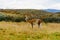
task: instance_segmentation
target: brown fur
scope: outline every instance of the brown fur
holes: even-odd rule
[[[34,22],[35,24],[36,20],[39,28],[40,26],[40,25],[42,22],[42,20],[40,19],[33,19],[26,21],[29,22],[31,25],[33,29]]]
[[[27,23],[28,21],[31,25],[33,29],[34,22],[35,24],[37,22],[38,27],[40,27],[40,25],[42,22],[42,20],[40,19],[34,18],[33,16],[25,15],[25,19]]]

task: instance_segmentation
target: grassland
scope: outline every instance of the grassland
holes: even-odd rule
[[[18,22],[2,22],[4,21],[0,22],[0,40],[60,40],[60,23],[48,23],[46,24],[42,23],[39,29],[37,25],[38,24],[34,25],[34,28],[32,29],[30,24],[29,23],[21,22],[16,23]]]

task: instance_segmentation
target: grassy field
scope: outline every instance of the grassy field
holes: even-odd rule
[[[60,23],[46,23],[48,24],[42,23],[39,29],[37,25],[38,24],[34,25],[34,28],[32,29],[30,24],[25,22],[17,22],[19,23],[15,22],[0,22],[0,40],[60,40]]]

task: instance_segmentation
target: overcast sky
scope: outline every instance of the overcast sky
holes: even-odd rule
[[[7,9],[59,9],[60,11],[60,0],[0,0],[0,8]]]

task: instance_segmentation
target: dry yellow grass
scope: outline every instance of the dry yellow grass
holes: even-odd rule
[[[38,24],[34,25],[34,26],[33,30],[31,26],[29,23],[23,22],[17,22],[19,23],[13,22],[0,22],[0,40],[53,40],[56,38],[51,36],[51,34],[49,37],[49,34],[53,33],[58,32],[60,33],[60,23],[48,23],[46,24],[42,23],[39,29],[37,25]],[[60,36],[58,37],[59,39]],[[52,39],[50,39],[50,38],[51,38]],[[58,39],[57,39],[57,40],[58,40]]]
[[[60,32],[60,23],[50,23],[46,24],[42,23],[39,29],[36,23],[33,28],[33,30],[30,24],[25,22],[17,22],[19,23],[15,22],[6,22],[2,21],[1,23],[0,21],[0,28],[9,29],[10,31],[10,29],[14,31],[16,30],[16,32],[21,31],[47,31],[48,33],[51,32]]]

